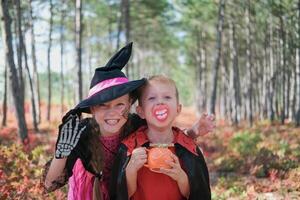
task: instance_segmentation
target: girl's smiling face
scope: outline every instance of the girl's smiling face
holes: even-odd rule
[[[105,136],[117,134],[119,134],[122,128],[126,122],[127,120],[127,116],[129,112],[131,104],[129,95],[127,94],[111,101],[91,107],[92,114],[99,125],[100,127],[101,134]]]
[[[137,110],[140,116],[146,119],[148,126],[154,126],[160,128],[172,126],[173,122],[181,110],[181,106],[178,102],[175,85],[171,83],[167,82],[163,82],[155,80],[150,80],[143,90]]]

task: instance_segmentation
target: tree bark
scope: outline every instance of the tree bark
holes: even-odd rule
[[[268,30],[268,20],[266,20],[266,29],[264,37],[264,41],[263,60],[263,65],[266,69],[264,71],[262,83],[262,96],[261,100],[262,108],[261,118],[259,119],[266,119],[268,115],[267,116],[268,110],[268,92],[270,82],[269,84],[268,80],[270,75],[270,65],[268,57],[269,43],[271,42],[267,39],[269,39]]]
[[[205,51],[204,47],[205,47],[204,41],[205,41],[204,37],[204,33],[197,30],[195,32],[196,36],[197,50],[196,49],[197,54],[195,56],[195,60],[197,68],[196,72],[197,72],[196,76],[197,86],[198,84],[197,91],[197,105],[199,113],[207,112],[206,111],[206,102],[205,83],[205,66]]]
[[[274,67],[273,48],[274,48],[273,41],[273,18],[271,13],[269,20],[270,18],[269,35],[269,67],[268,86],[267,97],[268,95],[268,116],[270,121],[273,122],[275,119],[274,100],[275,79]]]
[[[247,85],[246,102],[247,114],[247,118],[251,127],[253,124],[253,89],[252,85],[253,81],[253,74],[252,51],[252,35],[251,26],[250,15],[251,17],[250,8],[250,0],[247,0],[247,5],[245,17],[246,17],[246,27],[247,25],[246,32],[246,44],[247,42],[246,49],[246,69]]]
[[[130,0],[123,0],[124,18],[125,28],[126,44],[128,44],[131,40],[131,35],[130,28],[131,30],[130,14]],[[131,71],[133,71],[128,69],[130,69],[130,65],[128,64],[125,70],[126,70],[126,73],[128,77],[130,72]],[[132,63],[131,64],[132,66]]]
[[[32,111],[33,126],[35,131],[38,132],[38,125],[37,118],[36,107],[35,96],[33,84],[29,68],[28,63],[27,52],[26,47],[23,40],[23,42],[22,46],[24,47],[23,50],[25,65],[25,67],[27,71],[28,77],[30,88],[31,95]]]
[[[29,0],[28,4],[29,6],[29,14],[30,12],[29,19],[29,24],[31,39],[31,51],[32,57],[33,75],[33,81],[36,93],[35,98],[35,102],[37,102],[36,106],[37,110],[36,108],[38,119],[38,123],[42,122],[41,121],[41,104],[40,89],[39,80],[39,76],[37,68],[36,53],[35,47],[35,43],[34,24],[33,13],[32,4],[32,0]]]
[[[123,28],[122,24],[123,20],[122,21],[123,17],[123,0],[122,0],[120,4],[119,16],[120,15],[118,20],[118,24],[117,39],[116,46],[116,50],[117,52],[120,47],[120,37],[122,30],[122,26]]]
[[[231,95],[232,103],[232,113],[231,118],[233,119],[233,123],[237,126],[240,120],[241,104],[241,96],[240,91],[241,93],[240,84],[239,70],[238,63],[237,47],[236,36],[236,31],[235,24],[231,21],[229,22],[230,40],[230,56],[232,61],[232,65],[230,79],[230,87],[232,91]]]
[[[3,112],[2,125],[2,127],[6,126],[7,120],[7,70],[8,66],[6,61],[5,60],[5,65],[4,80],[4,87],[3,102],[2,108]]]
[[[297,90],[298,102],[298,106],[296,121],[296,125],[299,126],[300,126],[300,0],[298,0],[298,13],[297,36],[297,44],[298,42],[297,51],[297,55],[296,55],[298,59],[297,60],[297,74],[298,80],[297,84],[298,92]]]
[[[61,12],[60,27],[60,54],[61,58],[60,63],[60,70],[61,88],[61,115],[65,114],[64,113],[64,93],[65,89],[64,74],[64,42],[65,38],[64,31],[64,20],[66,13],[65,5],[65,0],[63,0],[62,3],[63,4]]]
[[[219,7],[218,15],[217,34],[216,47],[216,51],[214,61],[214,63],[212,67],[213,72],[212,73],[212,89],[210,97],[210,105],[209,109],[211,114],[215,114],[215,109],[217,94],[217,88],[218,74],[220,62],[221,53],[222,45],[222,36],[223,32],[224,16],[225,4],[226,0],[220,0]]]
[[[22,100],[22,104],[24,105],[25,95],[25,88],[23,70],[23,65],[22,61],[23,49],[24,49],[23,44],[23,40],[22,25],[21,12],[20,0],[14,0],[15,7],[17,15],[16,16],[16,24],[15,22],[16,28],[16,33],[18,37],[17,56],[18,65],[19,73],[20,87],[21,89],[19,95],[20,95]]]
[[[281,82],[282,91],[281,96],[282,94],[282,101],[280,118],[281,120],[281,122],[283,125],[286,117],[286,47],[285,49],[286,41],[286,36],[284,28],[284,24],[283,17],[281,16],[279,17],[280,25],[280,46],[281,50],[280,63],[282,83]]]
[[[20,84],[19,80],[17,76],[17,72],[14,61],[14,54],[12,45],[11,18],[9,12],[9,0],[1,0],[2,25],[3,37],[3,38],[5,53],[6,60],[9,68],[9,79],[11,87],[13,99],[14,99],[15,108],[16,112],[15,112],[18,124],[18,129],[19,135],[23,143],[24,142],[28,139],[27,129],[24,112],[24,108],[22,104],[22,99],[19,93],[20,91]]]
[[[47,63],[48,81],[48,96],[47,113],[47,120],[50,121],[51,117],[51,101],[52,95],[51,78],[51,58],[50,60],[51,55],[52,41],[53,17],[53,4],[52,0],[50,0],[50,14],[49,31],[48,40],[49,42],[47,52]]]
[[[81,0],[76,0],[75,22],[75,34],[76,52],[76,61],[77,67],[78,73],[77,71],[78,79],[78,99],[79,101],[82,100],[83,96],[82,87],[82,57],[81,56],[82,52],[82,4]]]

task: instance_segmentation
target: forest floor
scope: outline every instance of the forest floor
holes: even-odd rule
[[[199,139],[198,142],[204,154],[209,167],[212,195],[213,199],[218,200],[228,199],[235,200],[245,199],[272,200],[292,200],[300,199],[300,128],[295,128],[292,124],[282,125],[278,123],[272,124],[266,121],[261,121],[250,128],[242,125],[238,127],[234,127],[221,120],[217,120],[217,127],[215,131]],[[5,199],[66,199],[67,188],[66,187],[47,195],[44,194],[40,183],[40,178],[42,174],[44,164],[50,159],[53,154],[57,135],[57,127],[60,117],[58,108],[56,108],[57,112],[53,112],[53,122],[49,123],[45,122],[40,125],[40,129],[37,134],[30,125],[30,114],[26,116],[28,120],[30,144],[25,147],[20,143],[17,135],[16,124],[13,116],[9,116],[7,126],[0,129],[0,200]],[[182,113],[178,118],[176,124],[183,128],[190,127],[197,118],[192,108],[184,108]]]

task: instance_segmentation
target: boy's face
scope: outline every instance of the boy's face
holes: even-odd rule
[[[143,91],[140,99],[139,106],[137,106],[137,111],[141,118],[146,119],[148,126],[154,126],[158,128],[162,128],[172,126],[173,122],[181,110],[181,106],[178,102],[176,95],[176,90],[174,85],[168,82],[162,82],[155,80],[150,80],[148,84]]]
[[[95,119],[99,125],[100,126],[100,130],[103,135],[111,135],[117,133],[119,133],[122,127],[123,127],[127,120],[127,116],[131,105],[130,100],[130,98],[128,94],[125,95],[111,101],[91,107],[92,114],[93,114]]]

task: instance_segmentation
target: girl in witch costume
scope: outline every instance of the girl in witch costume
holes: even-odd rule
[[[135,114],[130,114],[129,111],[136,98],[135,91],[145,83],[145,79],[129,81],[125,75],[121,70],[127,63],[130,57],[132,48],[132,43],[130,43],[114,55],[104,67],[97,68],[91,82],[89,93],[87,98],[79,103],[76,107],[68,112],[62,119],[62,123],[59,127],[59,132],[55,152],[55,157],[46,164],[42,182],[47,193],[53,191],[69,182],[68,199],[89,200],[101,199],[105,200],[109,200],[108,187],[112,165],[116,155],[121,140],[146,123]],[[213,129],[213,117],[204,115],[188,132],[191,136],[196,136],[205,134]],[[90,113],[94,116],[91,118],[80,119],[81,112]]]
[[[210,200],[211,196],[208,171],[203,155],[193,140],[184,134],[182,130],[172,126],[175,119],[179,114],[181,110],[181,104],[179,103],[178,92],[174,81],[164,76],[153,76],[147,81],[146,85],[141,88],[141,92],[138,98],[139,103],[136,110],[142,119],[146,119],[147,125],[142,127],[122,141],[111,173],[110,198],[113,200],[125,200],[129,199],[134,200],[181,200],[185,199],[194,200],[198,199],[205,200]],[[154,146],[160,146],[160,148],[150,148]]]

